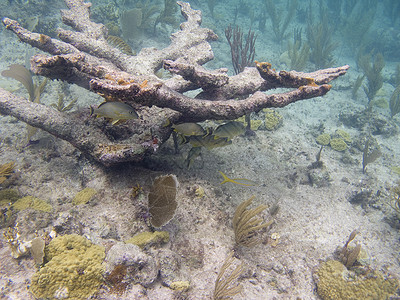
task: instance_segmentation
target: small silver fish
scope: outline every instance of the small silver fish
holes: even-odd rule
[[[90,107],[90,115],[96,115],[96,117],[103,117],[111,119],[112,126],[123,120],[136,119],[139,117],[133,107],[125,103],[121,102],[104,102],[96,108]]]

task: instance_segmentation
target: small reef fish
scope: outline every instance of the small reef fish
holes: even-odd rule
[[[213,133],[216,139],[217,138],[226,138],[230,140],[236,136],[243,134],[245,131],[245,127],[242,122],[232,121],[221,125],[217,127]]]
[[[182,123],[180,124],[174,124],[171,126],[174,130],[176,132],[181,134],[185,136],[202,136],[206,134],[206,132],[203,128],[203,127],[196,123]]]
[[[229,145],[233,142],[226,139],[228,138],[217,138],[213,135],[208,135],[206,136],[191,136],[189,140],[189,143],[194,147],[204,147],[208,149],[208,150]]]
[[[104,102],[96,108],[90,107],[90,115],[96,115],[96,117],[104,117],[111,120],[112,125],[116,125],[119,121],[123,121],[131,119],[136,119],[139,117],[133,107],[125,103],[121,102]]]
[[[197,157],[201,155],[201,147],[192,147],[188,154],[186,159],[185,160],[185,164],[187,168],[189,170],[193,163],[196,158]]]
[[[196,123],[182,123],[180,124],[175,124],[171,125],[171,128],[173,128],[177,139],[178,145],[181,145],[189,142],[189,137],[194,136],[202,136],[206,135],[207,132],[203,129],[203,127]],[[167,124],[164,126],[169,126],[170,122],[167,119]]]
[[[219,172],[223,177],[224,180],[221,183],[221,185],[226,183],[229,182],[240,185],[247,186],[255,186],[259,184],[254,181],[243,178],[232,178],[232,179],[226,176],[223,172],[219,171]]]

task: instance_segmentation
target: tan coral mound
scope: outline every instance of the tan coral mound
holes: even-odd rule
[[[105,252],[104,247],[93,244],[84,237],[74,234],[57,237],[51,241],[45,250],[45,257],[48,262],[33,276],[30,290],[36,298],[53,299],[87,299],[96,293],[103,281],[103,269],[101,264],[105,257]]]
[[[325,300],[365,299],[388,299],[395,294],[399,286],[399,281],[377,271],[370,270],[365,274],[357,274],[353,271],[347,269],[340,261],[330,260],[329,261],[323,262],[317,271],[318,280],[317,285],[317,292],[320,297]]]

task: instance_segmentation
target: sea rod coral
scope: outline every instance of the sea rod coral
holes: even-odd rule
[[[321,70],[311,73],[276,71],[267,63],[256,63],[256,67],[246,68],[236,76],[227,76],[227,69],[209,70],[201,66],[214,58],[210,42],[217,39],[217,35],[211,30],[200,26],[202,20],[201,11],[191,9],[189,4],[181,1],[177,2],[186,21],[180,25],[180,30],[171,35],[171,44],[164,49],[144,48],[135,56],[128,55],[113,47],[107,43],[108,32],[104,25],[92,22],[90,18],[90,4],[79,0],[65,0],[68,9],[61,11],[62,21],[74,30],[58,29],[58,40],[43,34],[28,31],[16,21],[8,18],[2,20],[5,27],[15,33],[20,40],[52,55],[49,56],[41,54],[31,57],[31,68],[34,73],[53,79],[58,79],[79,85],[101,95],[108,101],[121,101],[132,105],[138,112],[140,120],[129,120],[126,124],[118,126],[105,126],[98,120],[88,119],[89,110],[72,113],[59,112],[43,105],[26,101],[0,88],[0,113],[14,116],[32,126],[40,128],[69,142],[85,154],[106,165],[127,161],[141,161],[146,154],[152,154],[171,134],[172,128],[163,126],[167,119],[172,123],[201,121],[209,119],[233,120],[248,113],[268,107],[282,107],[299,100],[325,95],[330,89],[329,82],[341,75],[345,74],[348,66]],[[160,79],[154,74],[163,67],[173,74],[172,78]],[[292,88],[288,92],[266,95],[263,91],[280,87]],[[196,90],[201,88],[202,92],[194,98],[187,97],[183,93],[190,90]],[[123,134],[115,134],[119,130],[123,130]],[[239,98],[244,100],[233,100]]]

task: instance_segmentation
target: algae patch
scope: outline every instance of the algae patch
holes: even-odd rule
[[[5,190],[0,190],[0,206],[15,202],[16,201],[20,198],[18,191],[14,189],[3,189]]]
[[[140,233],[125,241],[125,243],[128,243],[136,245],[143,249],[147,246],[153,245],[156,244],[167,243],[169,240],[169,233],[166,231],[156,231],[154,232],[144,232]]]
[[[185,291],[189,289],[190,287],[190,282],[188,281],[174,281],[168,286],[172,289],[178,291]]]
[[[263,123],[262,120],[250,120],[250,128],[253,132],[254,131],[258,130]]]
[[[26,209],[31,208],[38,211],[49,212],[51,212],[52,208],[50,204],[43,200],[32,196],[26,196],[24,197],[19,199],[13,204],[13,208],[17,210],[22,210]]]
[[[393,166],[392,168],[391,166],[391,171],[395,174],[400,176],[400,167],[398,166]]]
[[[333,134],[323,133],[317,136],[316,140],[317,144],[324,146],[326,146],[330,145],[330,146],[333,150],[341,152],[347,150],[349,146],[352,142],[352,139],[349,133],[341,129],[337,129]]]
[[[282,123],[283,117],[277,112],[271,109],[267,108],[263,110],[265,113],[265,127],[268,131],[272,131],[277,129]]]
[[[7,178],[11,176],[14,170],[15,166],[15,161],[14,163],[13,161],[8,163],[0,165],[0,184],[1,184],[6,181]]]
[[[320,145],[326,146],[330,144],[331,137],[330,134],[324,133],[320,135],[316,138],[316,142]]]
[[[90,201],[97,192],[95,189],[91,188],[85,188],[76,194],[76,195],[72,201],[73,204],[76,205],[85,204]]]
[[[341,129],[337,129],[335,132],[334,137],[340,138],[344,140],[347,143],[351,143],[352,141],[352,139],[349,133]]]
[[[347,150],[348,147],[346,143],[343,139],[339,138],[332,138],[330,142],[330,145],[332,149],[340,152]]]

